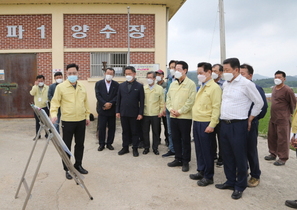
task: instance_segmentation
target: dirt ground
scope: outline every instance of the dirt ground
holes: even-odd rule
[[[274,166],[272,162],[265,161],[263,156],[268,155],[267,140],[260,137],[258,145],[260,164],[262,172],[260,185],[255,188],[248,188],[244,191],[242,199],[236,200],[231,199],[232,190],[219,190],[215,188],[214,184],[207,187],[199,187],[195,181],[189,179],[189,174],[196,173],[196,161],[193,141],[192,143],[192,159],[189,172],[182,172],[180,167],[171,168],[166,165],[174,158],[162,158],[161,154],[167,153],[167,148],[164,144],[164,139],[162,135],[162,143],[159,147],[160,155],[155,155],[152,151],[146,155],[141,154],[144,149],[140,149],[140,156],[134,158],[130,148],[130,153],[120,156],[116,153],[121,149],[121,132],[120,123],[118,122],[113,152],[106,149],[100,152],[97,151],[98,145],[95,134],[96,126],[96,120],[87,128],[83,166],[89,171],[84,180],[85,185],[95,200],[90,200],[85,190],[78,185],[72,180],[67,180],[61,164],[61,159],[52,143],[49,144],[32,192],[32,197],[29,201],[26,209],[58,210],[79,209],[89,210],[98,209],[121,209],[125,210],[152,209],[194,209],[239,209],[243,210],[270,209],[289,209],[283,203],[288,199],[297,199],[296,173],[297,169],[296,153],[291,151],[289,160],[285,166]],[[0,209],[9,210],[22,209],[26,196],[26,189],[22,186],[17,199],[14,198],[34,142],[32,140],[35,132],[35,119],[0,119],[0,198]],[[41,154],[46,142],[43,134],[41,139],[39,140],[26,175],[29,186]],[[223,168],[215,167],[214,183],[223,183],[225,179]]]

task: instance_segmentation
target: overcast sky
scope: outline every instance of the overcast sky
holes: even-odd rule
[[[273,77],[275,70],[282,70],[292,76],[297,75],[297,0],[224,0],[225,17],[226,57],[238,57],[241,63],[247,63],[253,66],[256,73],[266,76]],[[168,41],[168,60],[174,59],[187,61],[190,70],[196,70],[197,63],[205,61],[212,64],[220,62],[220,48],[219,25],[218,0],[187,0],[186,2],[169,22]]]

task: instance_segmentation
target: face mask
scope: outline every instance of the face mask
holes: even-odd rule
[[[62,83],[63,81],[63,79],[56,79],[57,84],[58,83]]]
[[[231,81],[233,79],[234,75],[231,73],[223,73],[223,76],[226,81]]]
[[[218,74],[217,74],[213,72],[212,73],[212,79],[214,79],[214,80],[218,78]]]
[[[182,73],[178,71],[176,71],[174,75],[176,79],[178,79],[182,77]]]
[[[170,69],[170,74],[173,76],[175,74],[175,70],[174,69]]]
[[[129,82],[133,80],[133,76],[127,75],[126,78],[127,81]]]
[[[78,77],[77,75],[70,75],[69,77],[68,75],[68,79],[71,83],[75,83],[77,81]]]
[[[112,75],[105,75],[105,79],[108,81],[111,81],[113,77]]]
[[[150,85],[154,83],[154,80],[152,79],[147,79],[147,83]]]
[[[274,81],[275,85],[279,85],[282,84],[282,80],[278,79],[274,79]]]
[[[156,76],[156,79],[158,82],[162,80],[161,76]]]
[[[44,86],[44,82],[39,82],[38,86],[40,87]]]
[[[197,77],[200,83],[201,81],[201,83],[205,82],[206,78],[206,76],[204,75],[200,75],[200,73]]]

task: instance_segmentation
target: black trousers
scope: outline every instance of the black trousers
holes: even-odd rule
[[[37,134],[40,128],[40,126],[39,121],[40,123],[39,119],[35,113],[34,111],[34,115],[36,123],[36,134]],[[49,109],[46,107],[41,108],[46,112],[49,117]],[[47,133],[45,136],[47,137]]]
[[[166,116],[162,116],[161,119],[163,123],[164,129],[164,135],[166,140],[169,141],[168,136],[168,132],[167,121]],[[159,135],[160,137],[161,133],[162,128],[161,130],[161,124],[160,122],[159,131]],[[161,142],[161,139],[160,140]]]
[[[256,119],[252,121],[252,122],[250,130],[248,133],[247,144],[247,154],[248,162],[250,169],[251,172],[250,175],[255,178],[259,179],[261,174],[261,172],[259,164],[258,151],[257,147],[258,129],[259,122],[258,119]]]
[[[184,162],[182,163],[186,163],[190,162],[191,158],[191,130],[192,120],[188,119],[181,119],[171,118],[171,128],[173,144],[175,152],[175,159]]]
[[[238,121],[230,123],[226,123],[225,121],[221,120],[220,138],[222,145],[222,153],[224,164],[224,171],[227,179],[226,184],[235,188],[235,190],[244,191],[247,185],[247,149],[248,121],[246,120]]]
[[[69,150],[71,151],[71,147],[73,136],[75,141],[74,152],[75,162],[74,166],[78,166],[82,164],[83,155],[84,149],[85,133],[86,127],[86,120],[81,120],[83,121],[70,122],[72,121],[62,121],[63,139]],[[63,166],[65,171],[68,171],[68,169],[64,163],[63,161]],[[71,157],[67,154],[69,158]]]
[[[128,148],[130,143],[131,138],[132,140],[132,144],[134,149],[138,148],[139,138],[139,134],[138,127],[139,129],[137,118],[135,117],[121,117],[122,135],[123,145],[122,143],[123,148]]]
[[[114,140],[115,133],[116,127],[116,116],[109,116],[99,115],[98,118],[98,125],[97,129],[99,133],[98,135],[99,143],[100,146],[104,146],[105,144],[109,145],[113,144]],[[106,128],[108,128],[107,141],[106,138]]]
[[[144,116],[143,119],[142,129],[143,129],[144,148],[148,149],[149,147],[150,149],[150,127],[152,127],[153,139],[152,149],[156,150],[158,149],[160,134],[160,126],[161,122],[159,117],[158,119],[158,116]]]

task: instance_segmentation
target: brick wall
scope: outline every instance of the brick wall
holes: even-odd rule
[[[134,52],[130,53],[130,62],[133,64],[154,64],[155,62],[154,56],[154,52]]]
[[[0,48],[1,50],[8,49],[46,49],[51,48],[52,40],[52,20],[51,15],[0,15],[0,41],[1,39]],[[18,26],[15,29],[17,37],[6,37],[10,34],[14,34],[11,29],[8,29],[7,26]],[[43,25],[45,26],[44,33],[45,31],[45,39],[41,39],[41,30],[36,29]],[[19,38],[20,33],[19,32],[19,26],[22,26],[23,31],[22,34],[22,39]]]
[[[45,83],[48,85],[52,84],[52,54],[50,53],[38,53],[37,56],[37,74],[39,75],[41,74],[45,76]]]
[[[69,15],[64,15],[64,46],[67,48],[127,48],[127,14],[71,14]],[[130,25],[144,25],[146,28],[143,33],[145,36],[142,38],[130,38],[130,44],[131,48],[154,48],[155,44],[155,15],[138,15],[134,14],[130,16]],[[76,25],[81,26],[81,33],[84,25],[88,26],[88,30],[86,30],[86,38],[74,38],[72,35],[77,32],[73,32],[72,27]],[[106,34],[101,34],[100,31],[105,28],[106,25],[108,25],[117,32],[114,34],[110,34],[110,38],[106,38]],[[141,30],[141,28],[137,26],[136,30]],[[78,26],[74,30],[80,29]]]
[[[66,71],[66,67],[68,64],[75,63],[79,66],[79,80],[85,80],[88,78],[90,78],[90,53],[88,52],[71,52],[67,53],[64,53],[64,68]]]

